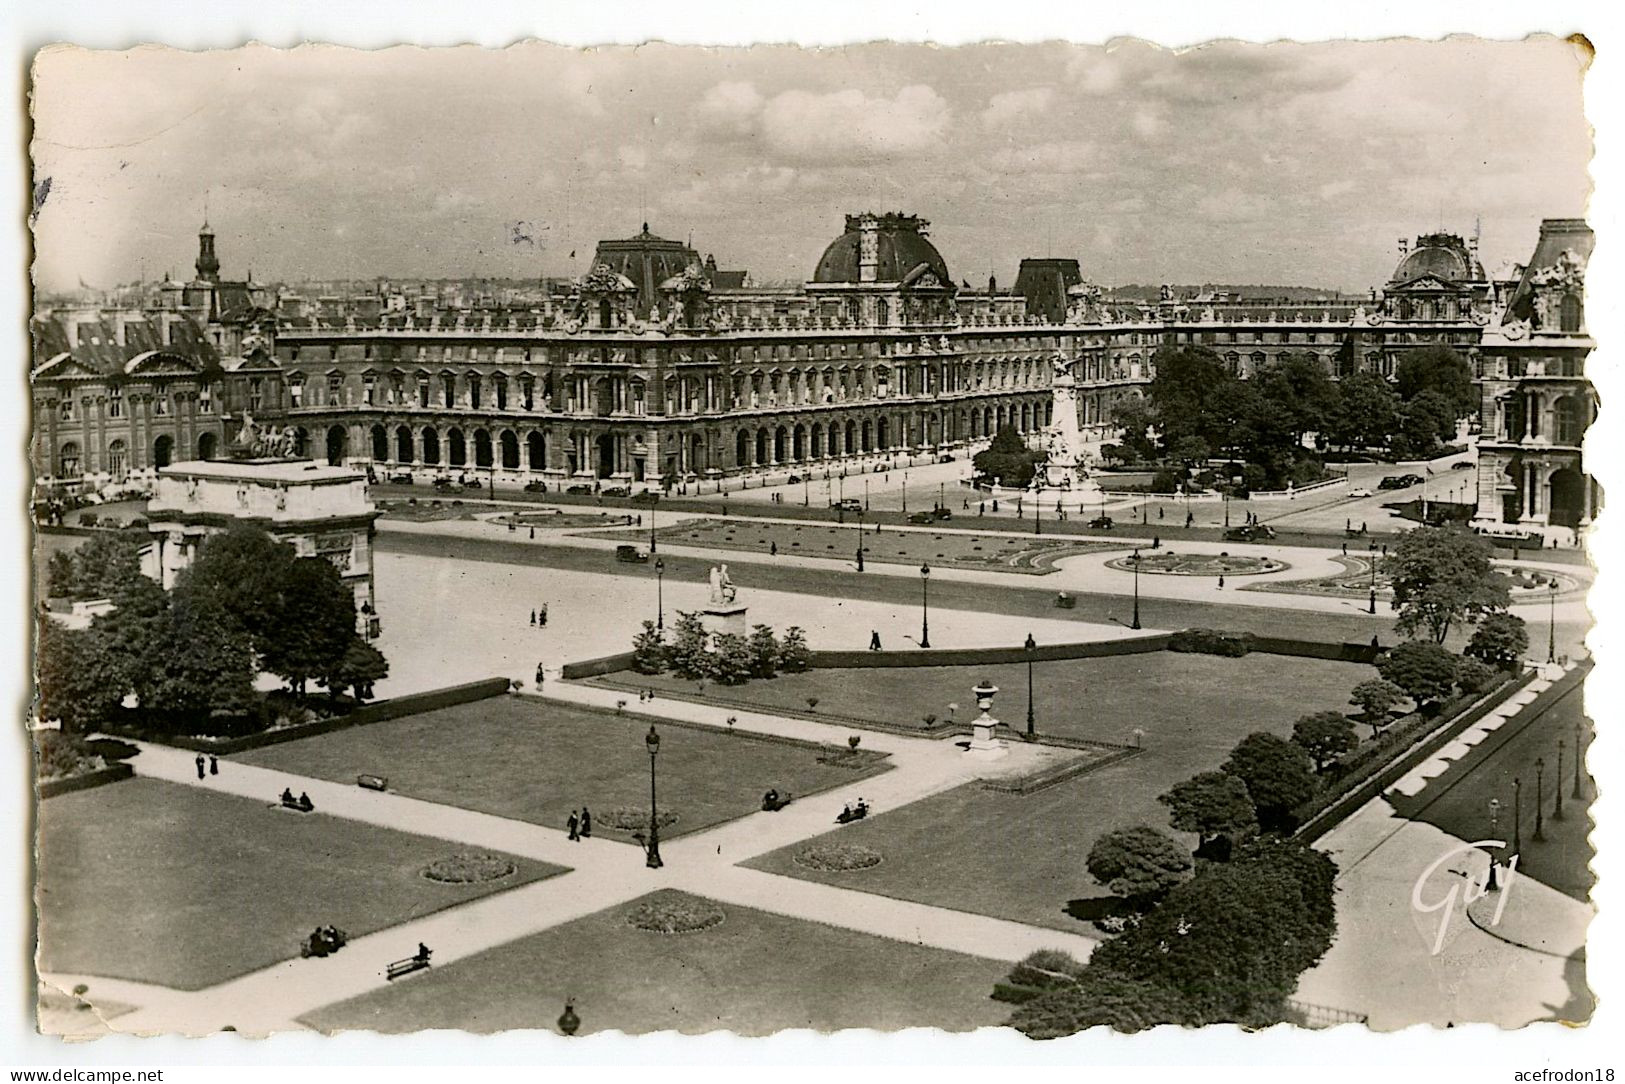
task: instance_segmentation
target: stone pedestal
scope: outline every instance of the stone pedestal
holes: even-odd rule
[[[1008,755],[1009,751],[1004,742],[996,737],[999,721],[991,715],[992,696],[998,691],[996,687],[985,681],[973,689],[981,715],[972,721],[973,735],[965,754],[979,759],[997,759]]]
[[[732,634],[743,638],[748,636],[747,605],[735,603],[707,604],[700,612],[700,619],[709,634]]]

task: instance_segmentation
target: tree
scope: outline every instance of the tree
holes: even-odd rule
[[[1454,621],[1474,623],[1487,614],[1505,610],[1509,603],[1508,581],[1492,567],[1493,550],[1484,539],[1455,527],[1421,527],[1405,533],[1386,562],[1394,595],[1393,606],[1400,614],[1395,627],[1408,637],[1425,628],[1437,643],[1443,643]]]
[[[1267,828],[1286,829],[1291,827],[1293,810],[1314,795],[1316,787],[1309,756],[1296,745],[1267,732],[1257,731],[1241,739],[1220,769],[1245,783],[1260,825]]]
[[[1316,772],[1324,772],[1327,766],[1357,746],[1358,739],[1352,722],[1338,711],[1323,711],[1301,717],[1294,725],[1291,742],[1304,750],[1314,762]]]
[[[1329,943],[1336,930],[1335,885],[1338,869],[1332,858],[1300,840],[1282,836],[1256,836],[1239,848],[1232,861],[1243,867],[1255,866],[1290,874],[1299,885],[1306,911],[1310,919],[1325,935]]]
[[[1527,627],[1523,619],[1505,611],[1488,614],[1481,619],[1464,650],[1464,654],[1503,670],[1516,671],[1529,647]]]
[[[1337,402],[1327,417],[1326,436],[1330,442],[1348,448],[1386,448],[1399,430],[1399,398],[1388,382],[1375,373],[1360,371],[1343,378],[1337,385]]]
[[[76,599],[109,598],[140,575],[140,547],[135,540],[121,533],[97,533],[70,553],[60,552],[52,556],[48,566],[49,590],[52,595]]]
[[[973,456],[973,467],[980,476],[998,479],[1002,486],[1008,488],[1023,488],[1029,484],[1043,455],[1028,448],[1014,426],[1005,425],[996,433],[988,448]]]
[[[77,587],[77,569],[73,554],[65,550],[59,550],[51,554],[47,564],[47,593],[50,598],[79,598]]]
[[[1429,458],[1436,454],[1442,442],[1450,440],[1455,434],[1457,415],[1451,401],[1439,392],[1428,390],[1405,402],[1400,408],[1399,427],[1394,446],[1396,453],[1404,457]]]
[[[1350,702],[1359,708],[1366,723],[1371,726],[1373,738],[1377,737],[1381,726],[1387,722],[1389,712],[1405,695],[1404,691],[1395,683],[1379,678],[1363,681],[1352,689]]]
[[[800,626],[791,626],[786,629],[779,646],[779,666],[782,671],[789,673],[805,672],[809,667],[811,654],[804,631]]]
[[[1243,782],[1233,775],[1211,771],[1200,773],[1176,785],[1157,800],[1170,808],[1170,823],[1176,830],[1195,833],[1204,844],[1222,837],[1230,840],[1256,827],[1256,816],[1253,803]]]
[[[635,672],[642,674],[654,674],[662,672],[666,665],[666,648],[663,631],[656,628],[655,622],[645,619],[642,623],[642,631],[634,637],[632,667]]]
[[[1456,680],[1456,656],[1436,643],[1412,640],[1397,645],[1375,664],[1382,677],[1400,688],[1423,710],[1450,695]]]
[[[1436,393],[1441,399],[1452,420],[1474,412],[1476,400],[1472,369],[1466,359],[1446,345],[1430,345],[1406,352],[1401,358],[1395,371],[1395,384],[1400,397],[1408,402],[1428,392]]]
[[[264,651],[267,644],[285,630],[283,614],[297,556],[293,546],[278,542],[258,527],[238,522],[224,532],[209,537],[190,566],[177,578],[176,586],[213,595],[249,636],[256,651]]]
[[[166,719],[171,729],[179,733],[202,734],[214,732],[216,715],[241,716],[253,704],[253,651],[248,637],[218,598],[206,592],[173,592],[169,609],[169,628],[142,696],[142,707]]]
[[[1157,446],[1150,433],[1156,423],[1153,408],[1148,400],[1138,395],[1131,395],[1115,403],[1112,412],[1113,423],[1122,431],[1121,445],[1108,445],[1102,452],[1109,458],[1120,458],[1124,460],[1153,459],[1157,456]],[[1114,457],[1111,451],[1115,446],[1119,453]]]
[[[772,628],[764,624],[753,625],[747,644],[750,660],[750,671],[752,676],[759,678],[771,678],[776,675],[779,663],[780,646]]]
[[[1160,347],[1153,356],[1152,363],[1155,373],[1148,390],[1154,423],[1165,446],[1174,447],[1182,437],[1200,437],[1210,450],[1227,446],[1233,421],[1226,408],[1229,404],[1229,393],[1240,383],[1228,370],[1219,355],[1201,347]]]
[[[1170,455],[1184,465],[1191,466],[1205,462],[1210,456],[1209,446],[1200,436],[1186,435],[1177,439],[1169,449]]]
[[[1477,658],[1463,656],[1456,659],[1456,668],[1455,683],[1462,691],[1468,693],[1483,693],[1495,686],[1505,677],[1505,672],[1497,669]]]
[[[1284,424],[1288,437],[1287,443],[1294,448],[1301,448],[1303,439],[1308,433],[1322,431],[1336,408],[1338,400],[1336,388],[1323,366],[1317,362],[1301,356],[1293,356],[1267,369],[1256,378],[1261,404]]]
[[[1092,876],[1114,894],[1125,899],[1139,910],[1148,910],[1170,890],[1188,877],[1192,868],[1191,856],[1177,841],[1152,827],[1141,825],[1109,832],[1097,840],[1086,861],[1086,867]]]
[[[731,686],[742,684],[749,680],[752,672],[752,655],[746,639],[735,634],[719,633],[714,638],[714,648],[710,658],[710,675],[718,684]]]
[[[1052,991],[1019,1006],[1011,1016],[1010,1025],[1032,1039],[1059,1038],[1102,1025],[1124,1033],[1133,1033],[1163,1024],[1197,1024],[1193,1012],[1186,1000],[1178,991],[1153,981],[1129,978],[1100,968],[1088,968],[1077,984]]]
[[[691,612],[677,612],[672,642],[667,654],[668,662],[677,676],[689,680],[695,680],[709,676],[711,665],[708,649],[709,635],[698,615]]]
[[[90,630],[70,628],[48,618],[41,622],[37,650],[37,716],[42,720],[57,720],[65,733],[87,733],[99,727],[116,711],[123,696],[120,668],[109,658],[102,642]]]
[[[359,635],[352,633],[349,643],[344,652],[323,673],[320,680],[333,698],[340,697],[348,688],[358,702],[371,698],[373,684],[388,677],[389,667],[386,657],[375,647]]]
[[[304,695],[308,679],[337,672],[357,633],[354,594],[331,563],[319,557],[299,558],[280,566],[274,604],[243,622],[246,633],[252,626],[261,669],[284,678],[293,692]],[[183,573],[175,591],[200,589]]]

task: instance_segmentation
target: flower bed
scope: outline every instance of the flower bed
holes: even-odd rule
[[[642,930],[664,934],[695,933],[714,927],[724,921],[726,914],[720,907],[708,900],[672,892],[644,901],[626,913],[627,924]]]
[[[478,852],[466,852],[436,860],[420,872],[426,879],[439,883],[457,885],[485,883],[504,879],[517,873],[516,863],[501,856]]]
[[[796,863],[807,868],[827,872],[852,872],[872,868],[880,864],[884,858],[880,853],[861,845],[836,843],[813,846],[796,853],[792,858]]]
[[[647,831],[649,824],[649,815],[647,810],[627,807],[616,807],[603,812],[594,814],[594,822],[601,827],[626,831]],[[679,822],[680,816],[676,813],[667,809],[661,809],[658,814],[658,825],[662,830]]]
[[[1139,571],[1146,574],[1217,577],[1221,575],[1238,576],[1273,573],[1287,570],[1290,566],[1285,562],[1271,558],[1221,554],[1180,554],[1169,551],[1152,554],[1141,554],[1138,558]],[[1130,555],[1107,561],[1107,567],[1123,571],[1133,571],[1136,565],[1136,557]]]

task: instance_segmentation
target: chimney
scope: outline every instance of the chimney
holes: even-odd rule
[[[860,236],[859,265],[859,282],[870,283],[878,280],[878,220],[873,214],[865,213],[859,217],[858,224]]]

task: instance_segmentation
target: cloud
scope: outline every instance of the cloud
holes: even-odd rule
[[[1050,87],[1035,87],[993,95],[980,117],[983,127],[992,130],[1001,130],[1012,124],[1020,124],[1038,118],[1050,109],[1055,97],[1054,89]]]
[[[1094,142],[1083,140],[1046,142],[1022,147],[1011,147],[1000,150],[993,155],[991,163],[996,170],[1009,173],[1070,174],[1091,172],[1102,167],[1102,156]]]
[[[856,88],[822,94],[793,90],[779,94],[764,106],[760,120],[762,138],[772,149],[793,159],[838,162],[913,155],[938,147],[952,119],[948,103],[928,85],[903,86],[894,97],[871,96]]]
[[[697,112],[703,124],[712,131],[721,134],[740,136],[751,134],[754,130],[765,99],[751,82],[729,81],[711,86],[701,98],[697,107]]]

